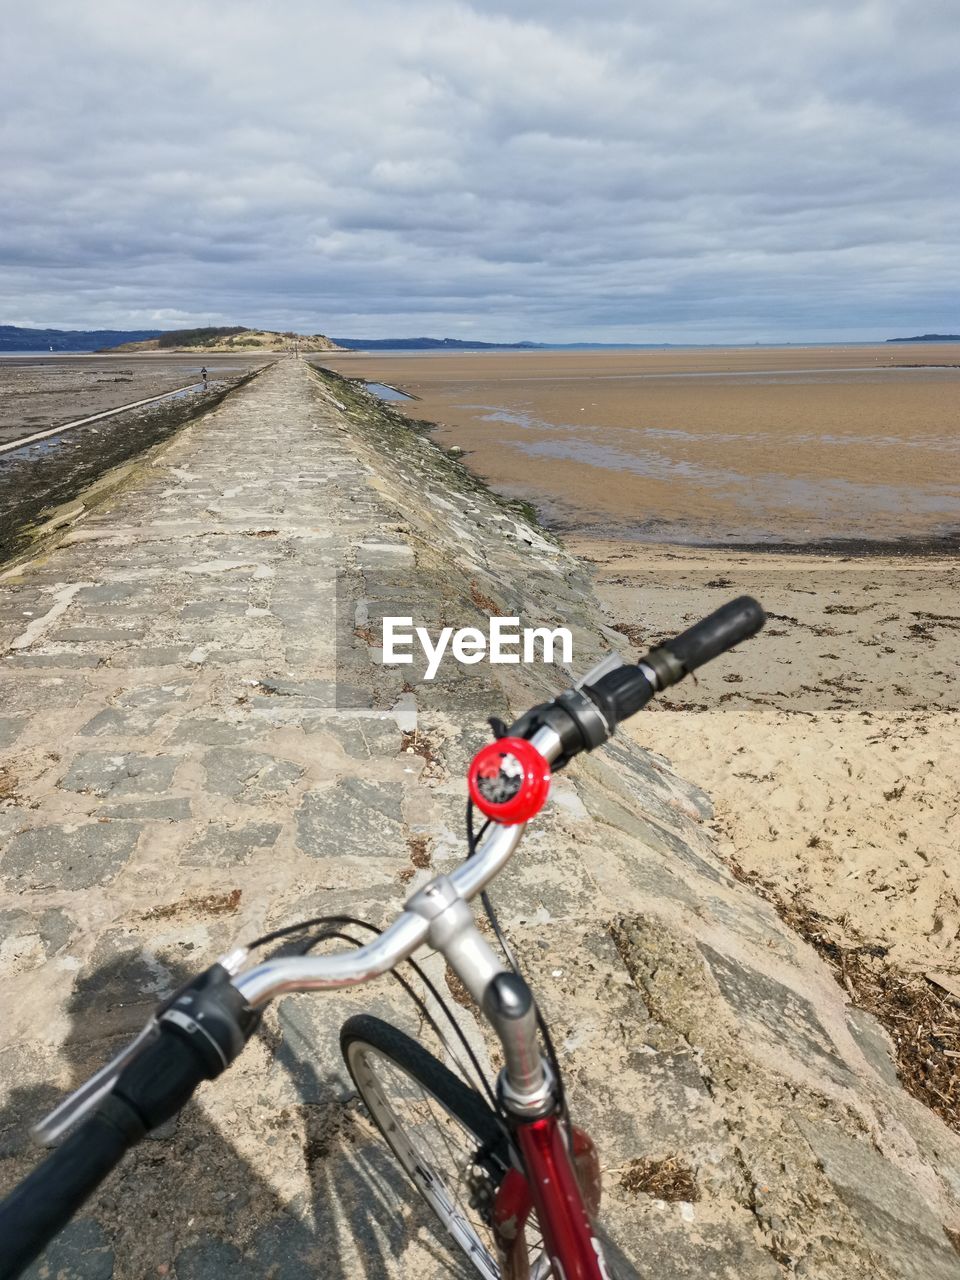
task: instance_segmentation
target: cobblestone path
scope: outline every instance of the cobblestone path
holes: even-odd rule
[[[349,906],[362,915],[405,892],[393,877],[410,860],[400,823],[401,731],[413,727],[409,697],[391,713],[334,710],[334,573],[343,565],[398,555],[380,542],[384,516],[357,457],[343,446],[338,415],[301,362],[282,359],[243,392],[188,429],[109,506],[73,532],[52,555],[0,585],[0,849],[4,1079],[15,1084],[4,1116],[11,1175],[37,1157],[24,1146],[23,1129],[53,1096],[101,1062],[180,974],[200,968],[234,940],[264,924]],[[204,1237],[203,1221],[233,1229],[242,1204],[257,1227],[289,1196],[306,1195],[302,1154],[294,1177],[285,1151],[263,1150],[264,1142],[287,1147],[282,1105],[324,1095],[315,1072],[337,1070],[331,1041],[308,1066],[276,1069],[255,1046],[237,1074],[266,1072],[259,1109],[251,1092],[248,1133],[237,1131],[242,1085],[221,1090],[230,1106],[218,1132],[197,1107],[180,1121],[180,1142],[197,1154],[189,1199],[177,1204],[180,1187],[172,1176],[130,1198],[101,1196],[98,1219],[150,1211],[151,1193],[169,1214],[168,1227],[144,1241],[128,1230],[117,1251],[117,1275],[142,1275],[147,1256],[168,1264],[192,1238],[178,1275],[221,1274],[235,1247]],[[69,1230],[60,1251],[80,1273],[102,1275],[109,1250],[101,1223],[91,1218]],[[323,1231],[299,1223],[287,1231],[290,1273],[300,1275],[304,1243],[323,1253]],[[311,1032],[298,1016],[337,1026],[350,1006],[315,1015],[287,1001],[288,1040]]]

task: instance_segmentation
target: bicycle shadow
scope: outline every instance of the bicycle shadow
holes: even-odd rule
[[[403,1255],[415,1236],[420,1279],[469,1273],[443,1242],[441,1229],[418,1198],[388,1149],[361,1117],[336,1046],[340,1015],[331,1002],[315,1055],[306,1040],[274,1031],[267,1073],[241,1082],[226,1124],[213,1122],[202,1102],[192,1102],[175,1120],[139,1145],[25,1275],[30,1280],[123,1280],[292,1280],[315,1274],[338,1280],[361,1276],[369,1280],[386,1280],[404,1273]],[[166,980],[158,982],[158,969],[136,948],[119,952],[79,975],[68,1005],[70,1028],[61,1048],[71,1089],[89,1077],[141,1027],[160,997],[188,976],[164,965]],[[28,1129],[64,1096],[64,1089],[42,1084],[14,1087],[0,1113],[0,1190],[7,1190],[43,1158]],[[203,1087],[206,1092],[233,1084],[228,1075]],[[256,1164],[239,1152],[250,1148],[255,1137]],[[294,1100],[276,1111],[277,1095]]]

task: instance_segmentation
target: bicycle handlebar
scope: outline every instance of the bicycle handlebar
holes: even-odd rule
[[[283,992],[334,988],[362,984],[396,967],[426,941],[431,921],[410,906],[373,941],[346,954],[277,957],[237,974],[248,953],[244,948],[230,954],[171,997],[126,1054],[57,1108],[35,1131],[48,1141],[86,1117],[57,1150],[0,1204],[0,1240],[5,1251],[0,1264],[0,1280],[18,1275],[72,1216],[135,1142],[181,1109],[202,1081],[216,1077],[232,1062],[255,1029],[262,1005]],[[528,738],[547,761],[559,768],[581,751],[594,749],[613,736],[617,723],[643,708],[656,693],[758,631],[766,619],[758,602],[744,596],[727,604],[674,639],[654,649],[634,666],[602,664],[577,685],[521,717],[509,733]],[[506,826],[494,823],[474,854],[446,877],[450,891],[466,902],[477,896],[507,863],[521,840],[526,824]]]
[[[285,992],[328,989],[362,984],[392,970],[425,942],[429,931],[429,920],[407,909],[373,941],[352,951],[318,956],[295,956],[271,959],[233,978],[233,984],[249,1005],[257,1007]],[[472,856],[453,870],[448,877],[458,897],[470,901],[489,884],[510,859],[522,837],[526,823],[507,827],[492,822],[490,832]],[[561,748],[560,740],[552,730],[543,728],[530,739],[547,760],[555,759]]]
[[[509,733],[521,732],[549,763],[564,762],[580,751],[592,749],[613,735],[616,724],[644,707],[658,690],[679,681],[689,672],[760,631],[766,619],[759,603],[744,595],[715,611],[673,640],[652,651],[636,666],[621,666],[600,676],[593,685],[585,682],[518,720]],[[251,1006],[259,1006],[284,992],[326,989],[362,984],[386,973],[411,955],[426,940],[430,922],[407,909],[373,941],[351,952],[319,956],[286,957],[270,960],[232,979],[235,987]],[[509,826],[490,823],[490,833],[472,856],[448,876],[454,890],[465,901],[471,900],[489,884],[509,860],[521,840],[526,823]]]
[[[95,1113],[22,1182],[13,1190],[0,1207],[0,1239],[3,1249],[0,1265],[0,1276],[5,1280],[16,1276],[36,1258],[45,1246],[68,1222],[141,1135],[131,1134],[124,1125],[122,1114],[114,1117],[109,1108]]]
[[[756,599],[743,595],[727,603],[673,639],[666,642],[648,655],[646,661],[650,662],[660,653],[670,654],[679,668],[679,673],[668,683],[674,683],[701,666],[759,632],[767,619],[764,612]]]
[[[152,1022],[149,1034],[138,1037],[138,1051],[123,1059],[105,1092],[79,1093],[80,1101],[71,1109],[72,1098],[58,1108],[38,1130],[54,1135],[72,1129],[61,1145],[0,1204],[0,1280],[18,1275],[77,1211],[133,1144],[179,1112],[204,1080],[216,1077],[234,1060],[260,1019],[231,984],[231,973],[216,963],[171,997]]]

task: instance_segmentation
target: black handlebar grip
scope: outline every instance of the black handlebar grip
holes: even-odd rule
[[[180,1111],[202,1081],[212,1078],[222,1067],[214,1067],[201,1044],[182,1036],[178,1029],[165,1029],[159,1038],[145,1048],[121,1073],[110,1094],[102,1100],[96,1112],[74,1132],[0,1204],[0,1280],[18,1276],[64,1226],[140,1137]]]
[[[745,594],[729,602],[673,639],[667,641],[648,657],[656,671],[662,687],[676,683],[686,675],[760,631],[766,620],[766,615],[758,602]]]
[[[130,1112],[122,1104],[103,1107],[77,1129],[0,1204],[0,1280],[13,1280],[34,1260],[84,1203],[143,1133],[142,1127]]]
[[[611,732],[615,725],[643,709],[655,694],[655,688],[639,667],[629,665],[616,668],[591,686],[586,686],[585,691],[600,708]]]
[[[113,1096],[125,1102],[139,1118],[146,1130],[150,1131],[160,1126],[179,1112],[204,1080],[212,1079],[223,1067],[212,1063],[203,1051],[207,1046],[181,1036],[178,1029],[164,1027],[160,1038],[145,1049],[124,1068],[113,1088]]]
[[[110,1093],[99,1103],[97,1110],[0,1204],[0,1280],[12,1280],[40,1253],[137,1141],[181,1110],[201,1082],[215,1078],[233,1061],[257,1025],[259,1014],[248,1007],[223,968],[215,964],[170,999],[160,1013],[160,1034],[123,1068]]]

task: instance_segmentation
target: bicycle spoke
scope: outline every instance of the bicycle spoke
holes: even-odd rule
[[[488,1219],[496,1187],[487,1170],[476,1162],[479,1152],[487,1147],[466,1121],[438,1099],[422,1081],[392,1059],[372,1046],[364,1045],[361,1059],[363,1066],[361,1093],[406,1171],[478,1271],[491,1278],[499,1275],[494,1234]],[[533,1247],[530,1252],[534,1280],[546,1280],[551,1270],[544,1257],[535,1218],[530,1219]],[[477,1190],[488,1179],[490,1202],[485,1212],[476,1204]]]

